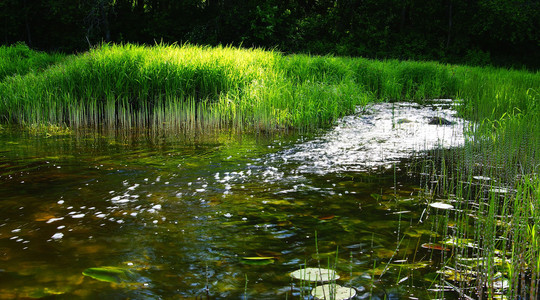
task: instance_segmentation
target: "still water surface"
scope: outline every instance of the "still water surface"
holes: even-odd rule
[[[373,105],[357,115],[344,118],[333,128],[312,135],[284,134],[277,135],[216,133],[107,135],[87,134],[47,137],[5,132],[0,135],[0,299],[54,296],[63,299],[85,298],[92,299],[243,299],[309,299],[309,287],[290,278],[289,273],[301,267],[333,266],[341,277],[337,283],[357,289],[357,299],[422,298],[435,295],[433,280],[441,252],[422,248],[420,244],[442,240],[432,221],[422,222],[428,208],[418,172],[428,149],[458,147],[463,143],[463,121],[444,103],[423,106],[402,103]],[[81,273],[88,268],[105,266],[120,267],[130,275],[116,282],[99,281]],[[456,123],[450,126],[428,125],[431,116],[440,116]],[[272,257],[259,265],[243,257]]]

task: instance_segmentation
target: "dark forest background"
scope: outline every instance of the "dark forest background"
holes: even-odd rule
[[[0,0],[0,40],[2,44],[25,43],[35,49],[66,52],[84,51],[101,42],[128,42],[151,44],[158,42],[199,44],[273,48],[288,53],[332,54],[339,55],[440,61],[478,65],[490,64],[538,69],[540,65],[540,0],[438,0],[434,1],[416,0],[266,0],[68,0]]]

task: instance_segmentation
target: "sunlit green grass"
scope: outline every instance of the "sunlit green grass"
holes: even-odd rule
[[[63,125],[74,127],[97,127],[122,128],[167,126],[193,128],[198,127],[232,127],[244,130],[270,130],[287,128],[306,129],[327,126],[340,117],[354,112],[355,107],[374,101],[422,100],[436,98],[458,98],[464,101],[463,112],[469,117],[480,120],[484,118],[497,118],[516,109],[529,110],[528,94],[539,89],[540,74],[497,69],[464,67],[441,64],[435,62],[385,61],[327,56],[287,55],[272,51],[226,47],[203,47],[188,45],[158,45],[150,47],[129,45],[104,45],[85,53],[71,57],[39,73],[19,71],[22,76],[7,76],[0,87],[0,119],[2,123],[29,125],[39,123]]]

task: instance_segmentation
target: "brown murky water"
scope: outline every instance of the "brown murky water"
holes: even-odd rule
[[[422,299],[435,296],[433,278],[444,252],[422,248],[422,244],[442,240],[436,222],[420,222],[427,209],[418,171],[427,150],[436,147],[459,147],[463,141],[463,124],[444,103],[422,107],[415,104],[377,104],[358,115],[344,118],[334,128],[312,135],[236,135],[225,132],[158,136],[140,135],[105,136],[90,134],[51,137],[31,136],[20,133],[0,134],[0,299],[49,297],[103,299],[143,298],[154,299],[200,298],[223,299],[285,299],[308,298],[311,287],[290,278],[289,273],[301,267],[332,266],[341,277],[337,283],[357,290],[357,299]],[[112,266],[126,273],[109,281],[101,281],[82,274],[87,268]],[[431,116],[442,116],[456,124],[449,126],[427,124]],[[431,219],[446,218],[447,211]],[[268,257],[261,260],[248,259],[254,257]]]

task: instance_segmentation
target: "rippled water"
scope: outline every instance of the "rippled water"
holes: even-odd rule
[[[464,141],[463,132],[464,121],[455,116],[455,112],[450,109],[451,102],[441,100],[433,105],[420,105],[416,103],[383,103],[371,106],[363,110],[361,114],[346,117],[341,120],[333,130],[321,136],[291,148],[282,158],[304,164],[298,168],[303,172],[309,172],[323,174],[331,172],[341,172],[346,171],[363,172],[383,166],[391,167],[392,165],[426,150],[439,147],[446,148],[462,146]],[[455,124],[449,126],[439,126],[428,124],[433,117],[440,117]]]
[[[162,299],[189,297],[224,299],[235,298],[270,299],[296,298],[309,294],[309,288],[291,279],[288,274],[303,266],[334,265],[341,277],[338,283],[356,288],[359,299],[390,296],[425,298],[432,283],[425,276],[437,270],[437,255],[418,245],[438,239],[432,225],[418,222],[426,206],[416,174],[411,173],[411,163],[420,161],[426,150],[435,147],[459,147],[463,141],[463,121],[455,117],[448,101],[425,106],[402,103],[373,105],[361,113],[343,119],[333,128],[312,136],[234,135],[226,132],[169,136],[128,135],[122,136],[81,135],[50,138],[4,133],[0,139],[0,299],[52,296],[63,298],[139,298]],[[85,269],[103,266],[121,267],[134,275],[118,283],[99,281],[81,274]],[[273,257],[273,264],[251,265],[241,258],[255,256]],[[428,125],[429,117],[444,117],[455,125]]]

